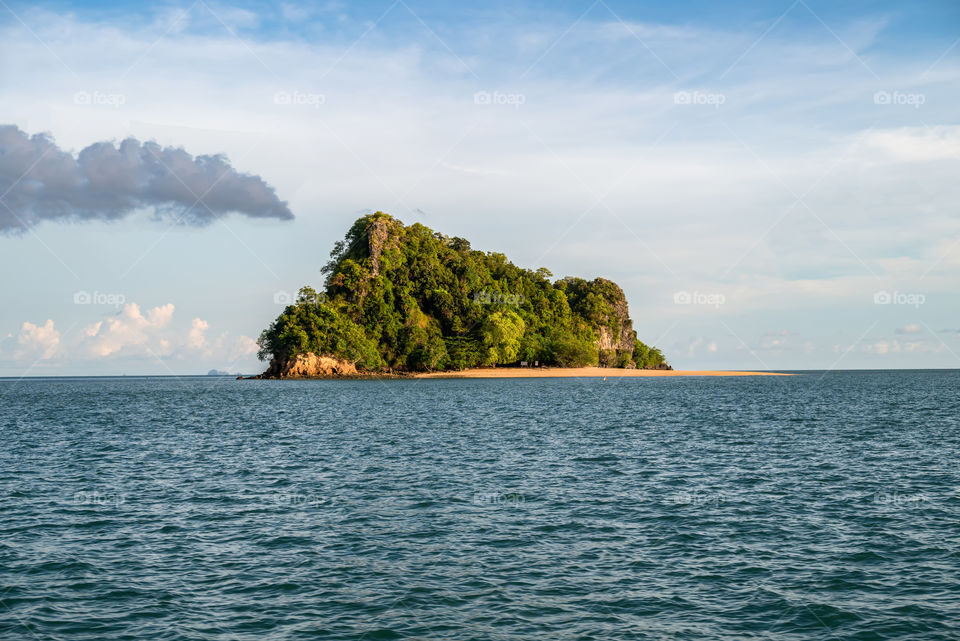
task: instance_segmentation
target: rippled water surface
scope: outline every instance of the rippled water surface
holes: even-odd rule
[[[236,381],[226,378],[0,380],[0,639],[119,639],[960,639],[960,371],[808,373],[792,378],[742,378],[330,381]]]

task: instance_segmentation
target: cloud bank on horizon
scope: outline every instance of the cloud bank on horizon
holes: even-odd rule
[[[286,202],[279,200],[274,189],[258,176],[239,173],[223,155],[200,155],[195,157],[184,150],[128,138],[116,145],[110,142],[94,143],[81,150],[76,157],[58,147],[52,138],[45,134],[30,135],[14,125],[0,125],[0,232],[12,233],[21,232],[43,222],[77,222],[118,220],[139,209],[152,208],[159,214],[193,225],[205,225],[224,214],[237,213],[253,218],[289,220],[294,217]]]
[[[63,331],[57,327],[53,318],[41,323],[24,322],[17,333],[0,339],[0,356],[35,363],[42,361],[77,361],[89,363],[94,360],[109,358],[126,361],[147,358],[163,363],[163,359],[180,360],[198,357],[232,368],[249,364],[249,357],[257,352],[258,346],[254,339],[243,335],[235,336],[223,331],[214,336],[207,336],[212,324],[202,318],[192,318],[189,329],[173,326],[175,304],[168,303],[144,310],[136,302],[127,302],[76,331]]]

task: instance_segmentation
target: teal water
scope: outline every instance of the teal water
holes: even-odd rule
[[[758,378],[321,381],[241,381],[212,377],[189,378],[0,380],[0,639],[237,639],[804,639],[960,639],[960,371],[806,373],[793,378]]]

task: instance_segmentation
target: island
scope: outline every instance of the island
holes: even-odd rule
[[[408,225],[381,211],[359,218],[335,245],[321,273],[326,277],[321,290],[306,286],[260,336],[258,357],[270,365],[258,378],[319,378],[381,376],[461,376],[609,375],[647,372],[674,373],[660,350],[637,339],[623,290],[611,280],[567,277],[556,280],[547,268],[526,269],[511,263],[503,253],[474,250],[466,239],[446,236],[418,223]]]

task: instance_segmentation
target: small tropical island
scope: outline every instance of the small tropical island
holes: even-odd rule
[[[660,350],[639,340],[633,328],[624,291],[611,280],[567,277],[554,281],[548,269],[529,270],[514,265],[502,253],[474,250],[466,239],[446,236],[418,223],[407,226],[392,216],[379,211],[356,220],[342,240],[336,243],[322,271],[326,279],[322,291],[306,286],[259,337],[259,359],[270,363],[265,373],[251,378],[453,377],[457,378],[530,377],[713,376],[782,375],[768,372],[708,371],[674,371]]]
[[[471,369],[500,367],[603,368],[671,370],[661,350],[637,340],[623,290],[615,283],[600,277],[590,281],[570,276],[554,281],[546,267],[531,271],[512,264],[503,253],[473,250],[466,239],[444,235],[417,223],[408,226],[384,212],[378,212],[359,218],[333,249],[330,261],[321,269],[326,278],[322,292],[306,286],[259,338],[259,359],[270,362],[264,378],[296,378],[458,372]]]

